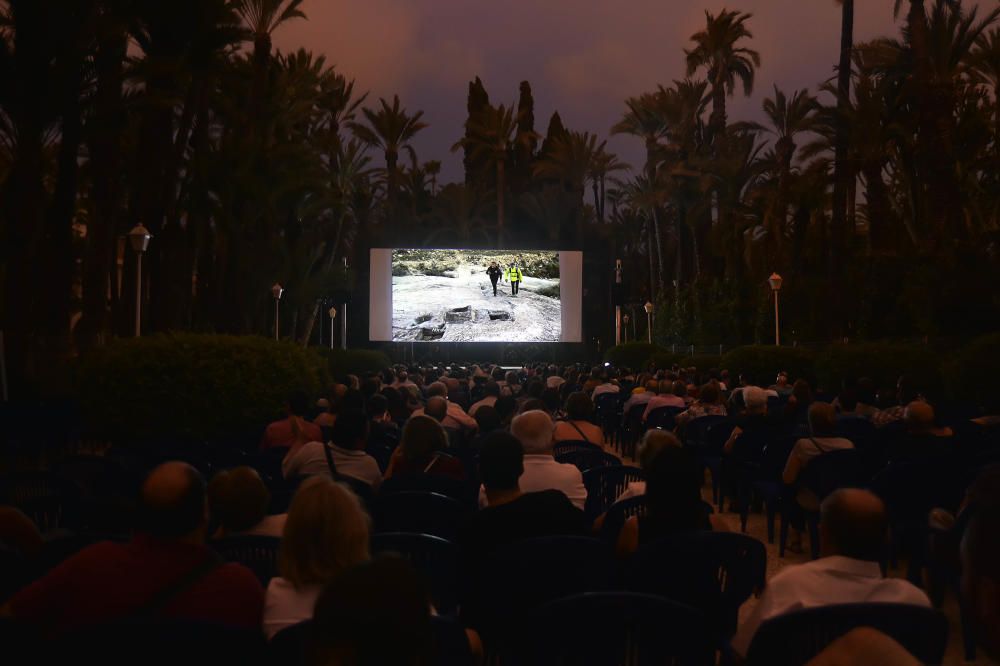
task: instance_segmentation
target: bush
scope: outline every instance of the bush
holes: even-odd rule
[[[962,349],[953,354],[944,365],[943,369],[949,396],[956,400],[969,402],[980,407],[987,413],[994,414],[1000,411],[1000,391],[995,383],[1000,375],[1000,333],[978,338]]]
[[[605,359],[620,368],[628,368],[638,371],[646,369],[655,355],[662,355],[665,351],[654,344],[639,342],[630,342],[610,348],[605,354]]]
[[[322,348],[318,348],[318,353],[326,359],[330,376],[339,381],[347,375],[354,374],[359,376],[373,372],[378,372],[391,366],[391,361],[383,352],[371,350],[346,350]]]
[[[816,360],[816,370],[821,383],[828,392],[838,392],[844,380],[856,380],[863,377],[871,378],[877,388],[894,387],[900,375],[905,374],[914,380],[921,392],[933,395],[939,394],[942,386],[941,361],[935,352],[926,346],[883,343],[862,343],[847,345],[834,345],[826,349]]]
[[[738,374],[744,374],[753,381],[765,385],[771,385],[779,370],[787,371],[792,381],[802,378],[815,385],[814,353],[803,348],[755,345],[735,348],[722,356],[720,363],[721,368],[727,369],[734,380]]]
[[[534,291],[539,295],[551,298],[558,299],[560,298],[560,286],[557,284],[551,285],[544,286]]]
[[[302,390],[315,397],[329,384],[330,373],[324,359],[312,349],[259,337],[174,333],[118,341],[83,358],[78,368],[77,385],[85,421],[91,434],[124,441],[165,440],[195,441],[237,437],[259,432],[266,423],[280,414],[291,390]]]

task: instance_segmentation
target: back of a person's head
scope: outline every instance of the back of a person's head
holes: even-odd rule
[[[805,407],[813,403],[813,396],[811,388],[808,382],[803,379],[798,379],[793,383],[792,395],[796,398],[796,402],[799,408]]]
[[[501,393],[499,384],[496,383],[496,381],[490,381],[485,384],[484,392],[486,396],[499,397]]]
[[[752,414],[763,414],[767,408],[767,396],[764,390],[756,386],[748,386],[742,392],[742,396],[746,411]]]
[[[554,424],[551,418],[545,411],[533,410],[520,414],[514,418],[511,425],[511,433],[521,442],[525,454],[540,454],[551,453],[553,446],[553,436]]]
[[[888,526],[884,504],[878,497],[869,491],[855,488],[845,488],[833,492],[822,502],[821,509],[822,546],[825,555],[839,555],[855,559],[876,562],[882,559]]]
[[[542,395],[542,401],[545,406],[545,410],[552,414],[556,413],[559,410],[561,402],[559,391],[554,388],[546,388]]]
[[[369,419],[379,419],[388,411],[389,405],[388,398],[382,394],[376,393],[367,398],[365,406],[365,411]]]
[[[718,383],[714,381],[710,381],[701,387],[699,395],[699,401],[705,404],[715,404],[721,402],[721,392]]]
[[[896,398],[899,405],[905,405],[918,399],[921,394],[914,379],[907,375],[903,375],[898,378],[896,389]]]
[[[935,413],[933,407],[926,402],[914,400],[905,406],[903,416],[903,422],[909,432],[916,434],[923,434],[932,430],[935,422]]]
[[[308,412],[309,399],[306,393],[300,390],[296,390],[290,394],[287,403],[289,413],[296,416],[303,416]]]
[[[296,492],[289,508],[279,551],[278,566],[281,575],[298,589],[308,586],[326,584],[345,569],[368,558],[370,520],[356,495],[347,487],[322,476],[314,476],[303,482]]]
[[[867,377],[863,377],[858,380],[856,389],[857,393],[858,402],[871,406],[875,405],[877,400],[876,395],[876,389],[875,382],[871,379]]]
[[[659,387],[659,382],[654,379],[648,379],[644,385],[646,391],[654,394],[658,393]]]
[[[680,446],[665,446],[650,460],[645,470],[647,482],[646,489],[647,504],[650,518],[660,525],[680,530],[700,528],[704,524],[705,513],[701,497],[701,469],[691,452]]]
[[[534,378],[533,380],[529,381],[526,387],[526,394],[532,398],[541,398],[543,392],[545,387],[543,382]]]
[[[682,447],[681,443],[673,433],[665,430],[654,429],[650,429],[643,436],[640,441],[638,448],[638,459],[640,467],[644,469],[648,468],[654,459],[664,448],[671,447]]]
[[[521,405],[519,412],[521,413],[538,410],[539,411],[549,412],[548,407],[544,401],[538,398],[530,398]]]
[[[659,381],[658,394],[663,395],[668,395],[672,393],[673,389],[673,380],[667,379]]]
[[[841,390],[838,396],[838,402],[841,410],[845,412],[852,412],[856,409],[858,401],[856,389],[852,388],[846,388]]]
[[[433,663],[433,631],[431,623],[430,594],[420,575],[406,560],[393,556],[380,556],[370,561],[359,564],[345,571],[324,588],[315,605],[311,650],[314,666],[426,666]]]
[[[440,396],[429,397],[426,403],[424,413],[439,422],[443,421],[447,415],[448,403],[446,399]]]
[[[340,412],[332,428],[332,440],[334,444],[342,448],[351,449],[363,449],[366,443],[369,427],[368,417],[363,411],[355,409]]]
[[[815,402],[810,405],[808,409],[808,422],[812,436],[828,436],[833,434],[836,429],[836,415],[835,410],[831,404],[822,402]]]
[[[433,397],[438,396],[447,398],[448,394],[448,389],[446,384],[441,381],[436,381],[427,386],[426,393],[427,397]]]
[[[494,405],[494,408],[503,423],[507,423],[517,410],[517,402],[511,395],[504,395],[499,398]]]
[[[478,426],[478,431],[483,434],[487,434],[502,427],[502,423],[499,415],[496,409],[488,405],[483,405],[476,409],[474,416]]]
[[[519,383],[518,379],[518,375],[515,371],[511,370],[506,372],[504,379],[508,385],[515,385]]]
[[[684,381],[678,380],[673,383],[672,388],[672,392],[674,396],[681,397],[686,397],[688,393],[687,385]]]
[[[523,458],[524,450],[519,440],[511,434],[501,431],[495,431],[484,438],[480,451],[479,463],[480,475],[483,484],[487,490],[511,490],[517,487],[518,480],[523,471]]]
[[[365,406],[365,398],[361,391],[356,389],[347,389],[339,402],[339,411],[353,411],[351,410],[363,411]]]
[[[593,403],[590,397],[582,391],[571,393],[566,401],[565,407],[567,416],[570,420],[588,420],[591,416],[593,412]]]
[[[422,415],[416,415],[409,418],[404,426],[400,442],[405,457],[411,461],[422,461],[436,451],[445,449],[448,445],[448,436],[440,422],[430,416]]]
[[[971,615],[983,646],[993,658],[1000,657],[1000,464],[994,464],[985,468],[977,477],[967,493],[967,503],[963,511],[969,515],[961,543],[962,581],[963,593],[971,608]]]
[[[207,496],[205,480],[195,468],[183,462],[167,462],[156,467],[144,481],[140,495],[139,527],[142,531],[162,540],[173,540],[188,536],[205,527],[207,520]]]
[[[250,529],[257,525],[267,514],[271,498],[270,492],[257,471],[249,466],[242,466],[220,472],[214,476],[208,486],[209,503],[212,516],[227,533],[242,532]]]

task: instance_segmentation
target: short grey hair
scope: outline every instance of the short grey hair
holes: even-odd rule
[[[521,443],[525,454],[546,454],[552,451],[554,444],[553,440],[554,424],[549,414],[540,410],[529,410],[515,417],[511,424],[511,432]]]
[[[767,408],[767,395],[763,389],[755,386],[749,386],[744,389],[743,394],[744,406],[751,411],[758,411]]]

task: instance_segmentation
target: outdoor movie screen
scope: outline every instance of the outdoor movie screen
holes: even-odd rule
[[[576,341],[580,333],[565,328],[563,271],[568,270],[576,276],[570,283],[579,283],[582,264],[579,252],[515,250],[426,249],[372,250],[372,339],[399,342],[543,342]],[[384,288],[376,289],[376,273],[387,269],[391,276],[390,307],[386,308],[377,303]],[[391,311],[390,327],[381,323]]]

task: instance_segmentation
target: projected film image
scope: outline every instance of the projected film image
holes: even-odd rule
[[[394,341],[491,342],[503,341],[536,342],[558,342],[561,334],[559,252],[500,250],[400,249],[392,251],[392,333]]]

